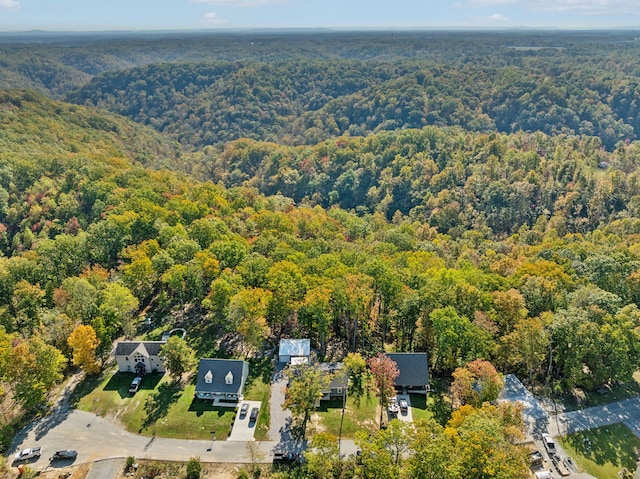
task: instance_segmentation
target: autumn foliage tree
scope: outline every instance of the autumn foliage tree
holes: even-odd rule
[[[95,331],[91,325],[79,325],[71,333],[67,341],[73,352],[72,363],[81,368],[88,374],[97,374],[100,370],[100,365],[96,357],[96,351],[100,343]]]
[[[465,366],[457,369],[453,372],[453,376],[454,380],[451,387],[454,407],[459,407],[465,404],[469,404],[479,408],[485,402],[494,401],[498,396],[500,391],[504,385],[504,381],[501,375],[489,361],[479,359],[471,362]]]
[[[394,395],[394,388],[395,380],[400,373],[395,362],[385,354],[379,353],[378,355],[368,360],[368,365],[371,371],[374,382],[379,396],[380,404],[380,426],[382,426],[383,411],[388,405],[389,397]]]

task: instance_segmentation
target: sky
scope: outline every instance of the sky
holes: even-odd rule
[[[640,28],[640,0],[0,0],[0,32],[38,30],[63,31],[144,30],[211,30],[263,28],[398,28],[402,29],[425,28],[497,28],[502,29],[523,27],[572,29],[615,28]]]

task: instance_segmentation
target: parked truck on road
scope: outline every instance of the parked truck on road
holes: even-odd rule
[[[14,459],[18,462],[25,461],[29,460],[33,458],[39,458],[41,455],[41,451],[42,451],[41,447],[37,447],[33,448],[27,448],[22,450],[15,454]]]

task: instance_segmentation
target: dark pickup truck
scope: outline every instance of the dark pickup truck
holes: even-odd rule
[[[283,464],[291,464],[300,461],[300,455],[296,453],[290,452],[276,452],[274,455],[273,462]]]

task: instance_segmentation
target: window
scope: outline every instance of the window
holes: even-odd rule
[[[140,353],[136,352],[133,356],[133,359],[135,363],[141,362],[144,363],[145,361],[145,357]]]

